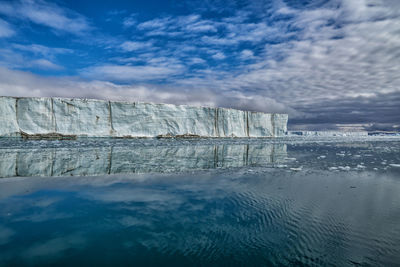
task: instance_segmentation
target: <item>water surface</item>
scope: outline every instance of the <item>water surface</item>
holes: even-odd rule
[[[25,141],[0,139],[0,176],[5,178],[0,179],[0,265],[70,265],[221,266],[279,266],[284,265],[395,266],[400,264],[400,139],[300,139],[223,140],[123,140]]]

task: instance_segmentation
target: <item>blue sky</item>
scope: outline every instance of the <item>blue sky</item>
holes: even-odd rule
[[[394,0],[271,0],[233,1],[208,0],[198,1],[157,0],[137,1],[55,1],[23,0],[23,1],[0,1],[0,95],[80,97],[196,105],[229,107],[269,112],[289,112],[291,129],[336,129],[344,125],[372,129],[399,130],[400,124],[400,1]]]

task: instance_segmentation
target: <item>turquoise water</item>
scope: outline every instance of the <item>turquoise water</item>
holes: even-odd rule
[[[0,176],[5,178],[0,179],[0,266],[28,265],[33,266],[53,265],[174,266],[330,266],[395,266],[400,264],[400,139],[268,140],[108,140],[56,141],[21,141],[0,139]]]

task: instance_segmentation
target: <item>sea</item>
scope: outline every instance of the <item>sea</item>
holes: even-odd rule
[[[400,137],[371,137],[311,137],[196,139],[123,139],[25,140],[14,138],[0,138],[0,266],[400,266]]]

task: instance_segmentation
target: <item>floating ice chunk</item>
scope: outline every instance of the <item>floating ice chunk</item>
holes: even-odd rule
[[[297,168],[290,168],[290,170],[295,171],[301,171],[302,170],[302,166],[301,166]]]
[[[317,157],[320,159],[323,159],[327,157],[325,155],[321,155]]]
[[[338,167],[330,167],[327,169],[332,170],[338,170]]]
[[[275,166],[278,168],[285,168],[289,166],[285,165],[280,164]]]
[[[362,169],[366,168],[364,165],[360,164],[359,165],[358,163],[357,168]]]
[[[348,171],[352,168],[349,166],[338,166],[339,169],[344,171]]]
[[[284,159],[289,161],[290,160],[291,161],[295,161],[297,159],[295,158],[289,158],[287,157]]]
[[[400,167],[400,164],[389,164],[390,166],[395,167]]]

